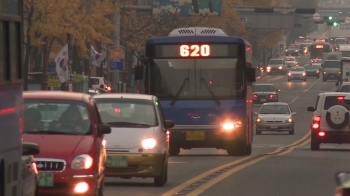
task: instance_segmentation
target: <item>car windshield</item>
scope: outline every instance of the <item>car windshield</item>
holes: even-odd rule
[[[341,87],[340,92],[350,92],[350,85],[345,85]]]
[[[283,60],[279,59],[273,59],[269,61],[269,64],[273,65],[278,64],[283,64]]]
[[[304,66],[305,70],[316,69],[318,68],[313,65],[307,64],[305,65]]]
[[[109,124],[112,126],[119,126],[126,127],[124,126],[130,127],[128,126],[144,127],[157,126],[158,124],[157,116],[155,111],[154,102],[150,100],[119,98],[112,98],[114,99],[106,98],[96,98],[97,105],[99,110],[102,122]]]
[[[274,86],[272,85],[254,85],[253,87],[253,91],[256,92],[274,92],[276,90]]]
[[[290,114],[290,110],[288,106],[284,105],[263,105],[260,110],[259,113],[262,114]]]
[[[86,103],[74,101],[54,100],[49,100],[40,99],[36,100],[24,100],[24,133],[33,134],[37,133],[44,134],[61,134],[82,135],[91,134],[91,122],[88,107]]]
[[[339,51],[342,53],[342,57],[350,57],[350,51]]]
[[[337,44],[346,44],[346,40],[344,39],[336,39],[335,42]]]
[[[344,102],[344,96],[327,96],[325,99],[324,110],[328,110],[331,107],[336,105],[340,105],[343,106],[349,110],[350,110],[350,105],[345,103]]]
[[[341,64],[341,62],[339,61],[327,61],[325,62],[324,63],[324,68],[340,68]]]
[[[292,71],[304,71],[306,70],[302,67],[294,67],[294,68],[290,70]]]
[[[245,96],[244,69],[238,63],[238,59],[234,58],[217,59],[153,59],[153,63],[151,63],[152,69],[152,77],[151,81],[152,85],[151,92],[159,98],[166,98],[174,100],[189,99],[210,99],[214,100],[221,99],[230,99]]]

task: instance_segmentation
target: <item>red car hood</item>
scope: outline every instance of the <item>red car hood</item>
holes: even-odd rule
[[[63,135],[29,134],[23,134],[23,142],[30,142],[38,144],[40,147],[40,154],[33,156],[36,158],[48,158],[65,159],[68,163],[76,156],[82,154],[89,154],[94,145],[94,140],[93,136]]]

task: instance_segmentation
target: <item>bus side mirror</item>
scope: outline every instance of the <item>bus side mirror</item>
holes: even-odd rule
[[[135,68],[135,80],[143,80],[143,66],[141,65],[137,65]]]
[[[247,67],[247,82],[256,82],[256,73],[255,68],[253,68],[249,67],[248,69]]]

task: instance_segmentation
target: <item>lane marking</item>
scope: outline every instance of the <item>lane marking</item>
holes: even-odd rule
[[[311,84],[309,88],[303,91],[304,92],[306,92],[314,86],[320,79],[321,78],[317,79],[314,83]]]
[[[171,196],[176,194],[188,187],[193,186],[201,180],[216,173],[221,172],[219,171],[226,168],[238,164],[242,164],[226,172],[225,172],[200,186],[186,195],[196,196],[203,192],[215,184],[226,178],[232,174],[244,168],[263,160],[276,155],[278,153],[284,153],[283,150],[290,147],[294,147],[293,149],[305,143],[306,142],[302,142],[302,141],[306,139],[311,135],[311,131],[310,131],[300,139],[287,146],[283,146],[278,148],[274,151],[266,154],[262,154],[262,156],[250,161],[248,160],[254,158],[254,156],[260,156],[258,155],[248,156],[237,160],[227,164],[217,167],[197,176],[193,177],[192,179],[188,180],[168,191],[161,196]],[[248,162],[245,163],[246,159]],[[303,143],[297,144],[301,142]]]
[[[287,103],[290,104],[294,102],[298,99],[298,96],[297,96],[291,101]]]

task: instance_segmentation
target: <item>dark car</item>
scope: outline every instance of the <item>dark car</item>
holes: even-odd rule
[[[253,96],[253,100],[255,104],[259,104],[269,102],[278,102],[278,96],[277,92],[281,91],[280,90],[275,88],[273,84],[254,84],[253,87],[253,92],[254,92]]]
[[[319,67],[311,64],[308,64],[304,65],[304,66],[307,77],[314,77],[319,78],[320,76],[320,72]]]
[[[299,56],[301,49],[300,44],[293,44],[286,50],[285,51],[285,55],[287,56],[291,55],[292,56]]]
[[[287,73],[287,67],[283,58],[273,58],[275,59],[270,59],[268,63],[267,69],[266,72],[267,70],[267,75],[269,75],[273,73],[278,73],[284,75]]]

